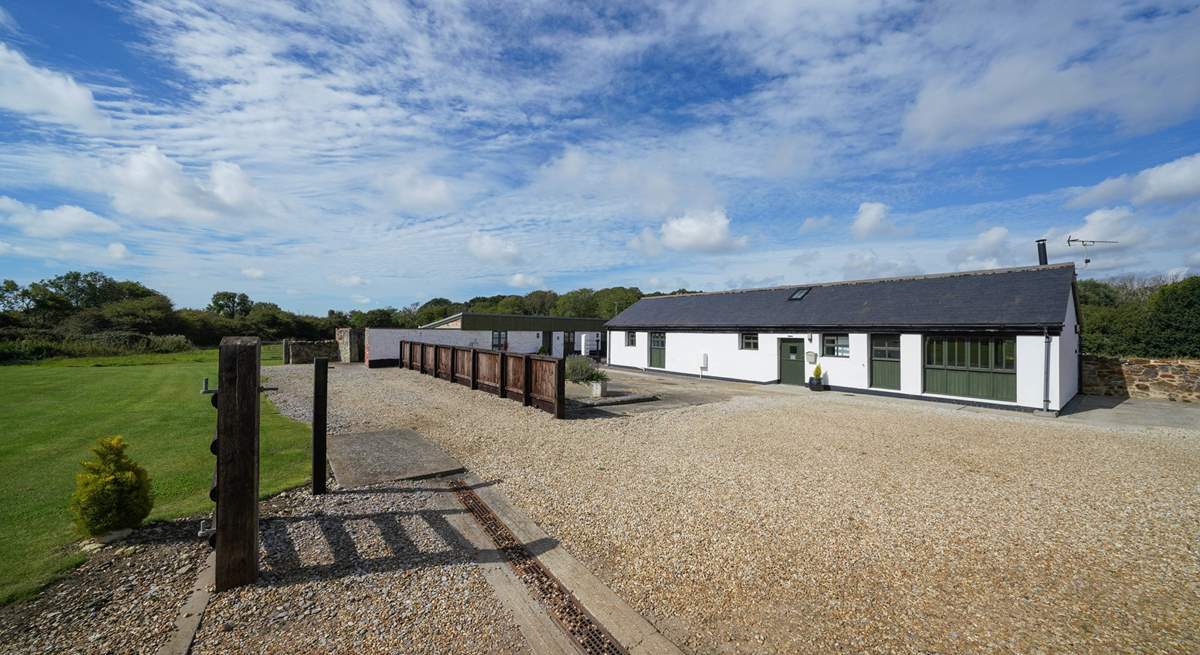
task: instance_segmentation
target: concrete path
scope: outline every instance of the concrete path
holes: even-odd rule
[[[1080,395],[1071,401],[1060,415],[1059,420],[1113,427],[1161,427],[1194,430],[1200,430],[1200,405],[1193,403],[1172,402],[1167,400],[1137,399],[1103,396],[1090,396]]]
[[[336,435],[328,437],[327,456],[338,484],[343,488],[357,488],[389,481],[422,479],[463,472],[464,468],[439,447],[412,430],[402,430]]]

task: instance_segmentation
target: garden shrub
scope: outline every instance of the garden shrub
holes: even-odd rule
[[[84,470],[76,475],[76,488],[70,500],[70,508],[74,515],[77,528],[84,534],[97,535],[121,529],[137,527],[149,513],[153,503],[149,476],[145,470],[130,459],[125,453],[126,444],[121,436],[101,438],[92,450],[98,459],[80,462]]]
[[[565,376],[567,380],[576,383],[583,384],[595,381],[603,381],[608,380],[608,376],[602,371],[596,369],[593,360],[584,356],[571,356],[567,358],[565,368]]]

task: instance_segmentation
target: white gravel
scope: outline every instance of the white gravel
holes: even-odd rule
[[[956,411],[955,406],[742,386],[727,401],[623,417],[560,421],[536,410],[410,371],[342,365],[331,372],[331,425],[338,431],[409,427],[431,438],[484,479],[500,479],[508,496],[672,639],[691,652],[1200,652],[1200,433],[1160,429],[1109,430],[1013,414],[995,415]],[[268,368],[278,407],[294,416],[307,412],[310,366]]]

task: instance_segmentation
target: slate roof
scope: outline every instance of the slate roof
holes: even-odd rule
[[[799,284],[772,288],[643,298],[605,324],[608,329],[643,328],[687,329],[797,328],[921,328],[933,330],[1062,328],[1075,276],[1074,264],[1065,264],[807,285]],[[800,300],[789,300],[798,289],[810,288]]]

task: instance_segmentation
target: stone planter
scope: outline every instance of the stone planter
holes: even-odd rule
[[[594,398],[600,398],[607,395],[607,389],[608,381],[590,381],[591,391],[591,396]]]
[[[821,378],[810,377],[808,381],[808,388],[813,391],[825,391],[825,386]]]

